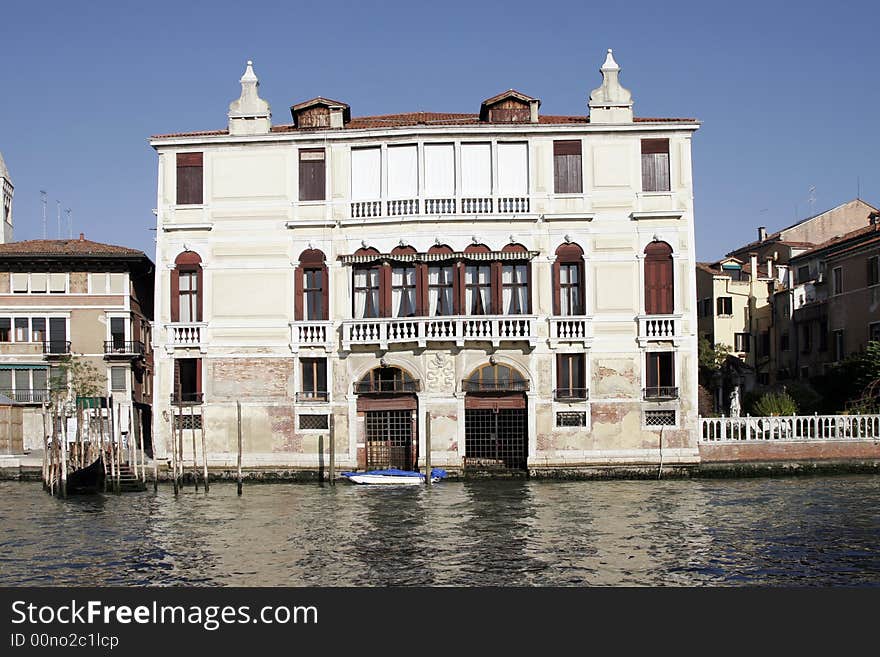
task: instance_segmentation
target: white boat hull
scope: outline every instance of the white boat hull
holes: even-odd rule
[[[424,485],[424,477],[385,475],[374,475],[364,474],[362,475],[351,475],[347,477],[352,482],[358,484],[398,485]],[[432,482],[440,481],[438,477],[433,477]]]

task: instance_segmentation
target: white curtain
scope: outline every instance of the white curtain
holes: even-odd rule
[[[178,279],[179,287],[179,322],[191,322],[195,321],[193,315],[191,305],[192,294],[190,294],[191,288],[191,283],[194,283],[194,276],[187,272],[181,272]]]
[[[429,267],[429,305],[430,315],[451,315],[453,311],[452,267]]]
[[[489,143],[461,143],[461,167],[462,193],[466,196],[489,196],[492,192],[491,152]]]
[[[13,292],[28,292],[28,281],[29,275],[26,273],[12,273],[12,288]]]
[[[32,273],[31,276],[31,292],[46,292],[47,288],[47,274],[43,273]]]
[[[376,200],[381,198],[381,172],[380,147],[352,149],[351,154],[351,197],[353,201],[366,200]]]
[[[66,292],[67,277],[67,273],[51,273],[49,276],[49,286],[50,292]]]
[[[560,270],[560,283],[562,288],[561,311],[563,315],[568,316],[579,314],[579,296],[580,282],[578,279],[578,271],[577,267],[561,265]]]
[[[502,302],[505,314],[522,314],[526,312],[528,308],[527,266],[523,265],[505,265],[502,271]]]
[[[453,144],[426,144],[424,148],[425,168],[425,194],[430,197],[452,197],[455,193],[455,175],[454,148]]]
[[[485,266],[468,266],[466,269],[466,306],[468,314],[488,314],[491,309],[490,295],[491,291],[490,284],[490,268]]]
[[[366,318],[377,317],[379,305],[378,298],[378,271],[375,269],[362,269],[354,271],[355,301],[355,318]]]
[[[497,143],[498,169],[498,193],[504,195],[523,196],[528,194],[528,151],[526,143]]]
[[[392,271],[392,306],[395,317],[407,317],[415,314],[415,270],[412,266],[403,268],[394,268]]]
[[[418,197],[418,158],[416,145],[389,147],[387,151],[388,163],[388,195],[390,199],[409,199]]]

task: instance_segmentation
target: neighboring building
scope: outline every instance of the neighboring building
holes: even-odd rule
[[[880,340],[880,222],[880,213],[873,211],[870,216],[871,224],[827,242],[792,259],[791,265],[796,274],[796,283],[792,291],[792,330],[795,359],[792,370],[794,376],[801,379],[810,379],[825,373],[827,365],[839,362],[851,354],[862,351],[870,340]]]
[[[122,421],[136,433],[142,431],[146,447],[150,447],[152,377],[151,328],[154,272],[151,260],[142,251],[85,240],[82,234],[78,240],[31,240],[0,245],[0,392],[24,407],[24,449],[41,449],[44,432],[41,410],[43,402],[48,400],[49,385],[57,381],[52,372],[68,357],[75,356],[95,365],[106,380],[106,391],[121,407]]]
[[[241,97],[230,105],[228,129],[154,136],[151,141],[158,154],[156,333],[156,432],[158,455],[168,459],[174,429],[204,429],[211,464],[220,467],[236,463],[237,406],[240,402],[245,467],[318,468],[332,431],[340,467],[415,466],[424,462],[426,432],[430,430],[433,463],[452,467],[542,468],[657,463],[676,464],[697,462],[697,373],[691,137],[699,125],[696,120],[633,118],[631,93],[621,87],[611,51],[601,69],[604,82],[590,95],[590,116],[541,116],[539,99],[511,90],[483,101],[478,114],[414,113],[352,118],[348,104],[320,97],[292,106],[293,124],[274,126],[250,62],[241,81]],[[189,431],[182,442],[189,458]]]
[[[0,226],[2,226],[2,231],[0,231],[0,243],[7,243],[12,241],[13,237],[13,218],[12,205],[14,189],[6,164],[0,152]]]

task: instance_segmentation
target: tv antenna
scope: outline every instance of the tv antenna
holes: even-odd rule
[[[61,239],[62,226],[61,221],[61,200],[56,200],[57,208],[57,239]]]
[[[810,206],[810,214],[811,216],[815,215],[816,193],[816,188],[814,185],[810,185],[809,189],[808,202]]]
[[[71,239],[73,238],[72,226],[71,209],[67,207],[65,211],[67,217],[68,231],[68,238]]]
[[[47,236],[47,191],[43,190],[40,190],[42,210],[42,239],[46,240]]]

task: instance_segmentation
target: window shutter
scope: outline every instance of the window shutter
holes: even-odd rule
[[[196,393],[202,393],[202,358],[193,359],[195,363],[196,381]]]
[[[672,314],[674,302],[673,293],[673,264],[671,247],[664,242],[652,242],[645,250],[646,255],[644,268],[645,286],[645,311],[647,315],[666,314]]]
[[[330,284],[329,279],[329,271],[327,265],[322,265],[322,309],[321,320],[329,320],[329,288]],[[301,294],[299,298],[303,298]]]
[[[649,139],[641,141],[642,179],[643,191],[670,191],[669,160],[669,141],[665,139]]]
[[[301,149],[299,153],[300,160],[299,165],[299,201],[325,200],[326,173],[325,168],[325,150],[321,149]]]
[[[388,165],[388,198],[393,199],[406,199],[418,197],[418,167],[417,146],[412,145],[392,146],[387,149]]]
[[[176,268],[171,271],[170,290],[171,299],[170,300],[170,316],[171,322],[179,322],[179,304],[180,300],[179,295],[179,268]]]
[[[178,153],[176,162],[177,166],[177,205],[194,204],[201,204],[203,200],[203,152],[195,153]]]
[[[449,197],[455,195],[455,171],[454,148],[453,144],[426,144],[424,148],[425,168],[425,194],[430,197]]]
[[[462,193],[466,196],[489,196],[492,192],[491,152],[489,143],[462,143],[460,148],[461,156],[461,169]]]
[[[297,321],[302,321],[304,317],[304,274],[302,266],[297,266],[294,270],[294,296],[294,319]]]
[[[416,314],[419,316],[428,316],[428,265],[424,263],[419,263],[416,265],[417,297],[417,307]]]
[[[62,293],[66,291],[67,287],[67,273],[49,273],[49,291],[55,293]]]
[[[380,306],[379,317],[392,317],[391,306],[391,265],[384,264],[379,266],[379,302]]]
[[[521,196],[528,194],[528,149],[526,143],[499,143],[497,147],[498,161],[498,193]]]
[[[43,273],[32,273],[31,276],[31,292],[40,292],[45,293],[47,290],[47,274]]]
[[[561,283],[560,274],[561,264],[558,257],[557,257],[552,266],[553,307],[553,314],[557,316],[561,314]]]
[[[351,197],[352,201],[367,200],[376,200],[381,198],[381,148],[359,148],[351,150]]]
[[[566,140],[564,141],[554,141],[554,187],[555,193],[581,193],[583,189],[581,140]]]
[[[29,274],[25,273],[12,273],[12,288],[13,292],[28,292],[28,286]]]
[[[196,279],[197,283],[196,306],[196,321],[201,322],[203,321],[203,298],[204,294],[203,283],[203,271],[201,267],[198,267],[196,271],[197,272]]]

